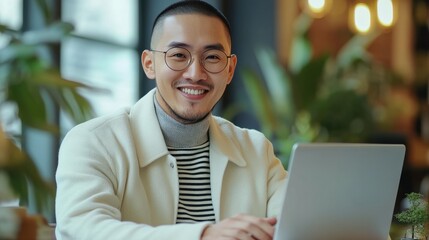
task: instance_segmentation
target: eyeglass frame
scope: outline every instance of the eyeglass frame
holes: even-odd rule
[[[182,71],[186,69],[193,63],[194,59],[194,57],[191,52],[187,49],[183,47],[172,47],[165,51],[150,49],[150,51],[162,53],[164,54],[164,61],[167,67],[174,71]],[[187,51],[189,53],[190,57],[190,59],[187,64],[183,69],[177,70],[172,68],[167,62],[167,57],[166,53],[172,49],[176,49],[175,48],[183,49]],[[208,49],[204,51],[203,51],[201,55],[203,55],[205,52],[215,50],[222,52],[227,58],[227,60],[225,66],[220,70],[216,72],[211,71],[207,69],[204,63],[201,59],[199,60],[204,69],[205,70],[210,73],[215,74],[222,72],[227,67],[229,59],[236,54],[232,54],[228,55],[223,51],[219,49]]]

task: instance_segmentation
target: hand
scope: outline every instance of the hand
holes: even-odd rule
[[[275,217],[267,218],[262,218],[241,214],[223,220],[218,223],[210,225],[202,232],[201,240],[227,240],[231,239],[238,240],[272,240],[274,233],[275,228],[274,227],[277,221]]]

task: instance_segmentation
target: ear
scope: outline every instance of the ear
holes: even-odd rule
[[[236,66],[238,59],[237,61],[237,56],[234,54],[231,55],[229,66],[228,69],[228,79],[227,84],[228,84],[232,81],[236,67]]]
[[[149,79],[155,79],[154,61],[153,56],[153,52],[152,52],[148,50],[144,50],[141,56],[141,60],[143,69],[146,75]]]

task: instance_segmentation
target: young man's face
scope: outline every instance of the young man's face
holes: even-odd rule
[[[168,67],[164,60],[164,53],[145,50],[142,55],[142,62],[146,75],[152,79],[156,79],[157,90],[156,97],[161,106],[170,116],[183,123],[191,123],[199,121],[209,114],[224,92],[227,85],[231,82],[234,72],[237,60],[235,55],[228,59],[226,66],[223,70],[217,73],[212,73],[206,70],[202,64],[201,54],[205,51],[213,48],[220,49],[225,52],[228,56],[231,54],[231,47],[227,30],[220,19],[199,14],[181,14],[167,17],[161,22],[159,27],[155,32],[152,41],[153,50],[166,51],[175,46],[180,46],[187,49],[192,55],[193,59],[192,63],[185,69],[178,71],[173,70]]]

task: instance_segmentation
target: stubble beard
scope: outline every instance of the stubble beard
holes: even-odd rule
[[[190,124],[199,122],[206,118],[212,111],[214,108],[214,107],[216,104],[213,106],[211,110],[206,113],[202,114],[197,114],[193,115],[192,113],[186,114],[187,113],[181,114],[175,111],[165,99],[159,90],[157,90],[157,91],[163,102],[166,107],[167,105],[167,114],[171,116],[178,121],[183,124]]]

